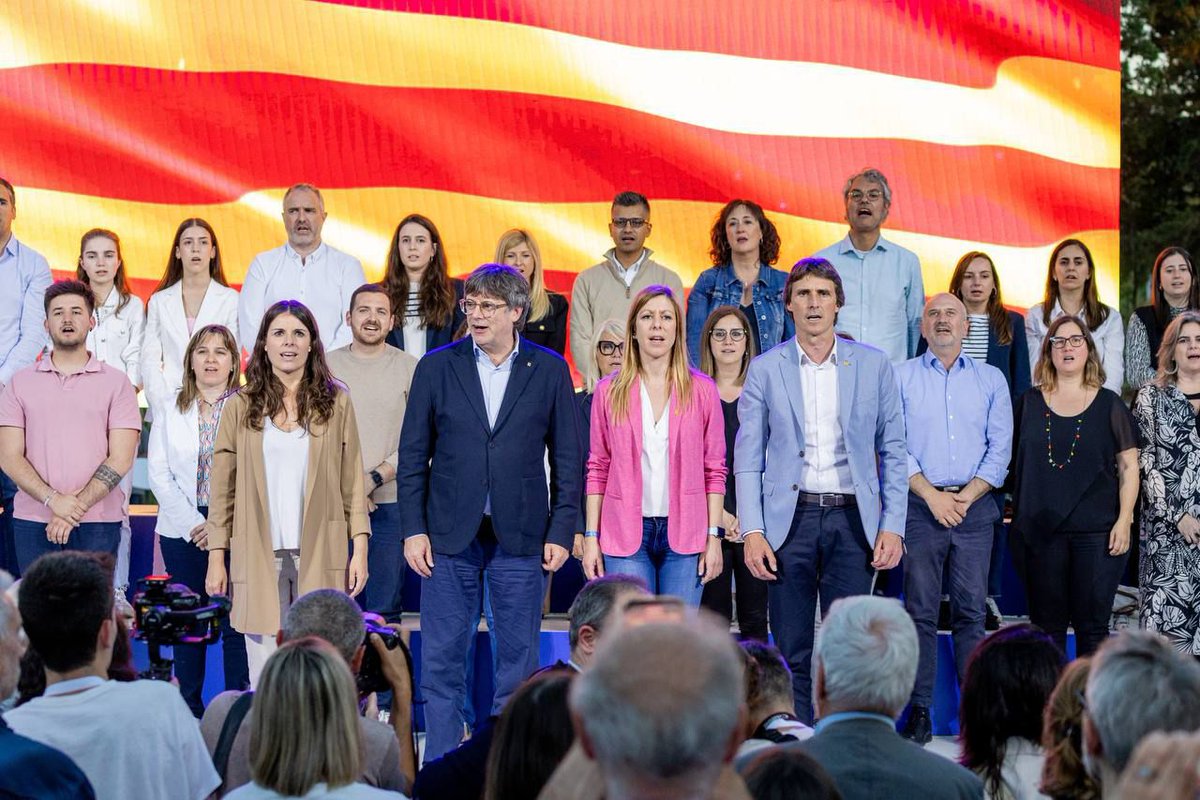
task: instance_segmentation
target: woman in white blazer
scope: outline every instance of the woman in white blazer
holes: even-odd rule
[[[216,234],[204,219],[192,218],[181,222],[175,234],[165,273],[149,300],[147,320],[141,354],[141,369],[147,401],[152,410],[173,403],[183,385],[183,356],[194,331],[208,325],[222,325],[231,331],[236,342],[238,336],[237,319],[238,292],[226,284]]]
[[[187,346],[181,371],[183,384],[173,403],[158,407],[150,432],[149,457],[150,483],[159,505],[156,529],[164,562],[175,583],[183,583],[207,599],[204,585],[209,556],[206,551],[206,523],[214,442],[226,395],[240,384],[240,361],[232,332],[221,324],[200,327]],[[197,718],[203,715],[201,692],[204,683],[206,648],[204,644],[177,645],[174,650],[176,674],[182,695]],[[226,690],[243,690],[250,684],[244,637],[230,626],[227,617],[222,623],[222,643]]]

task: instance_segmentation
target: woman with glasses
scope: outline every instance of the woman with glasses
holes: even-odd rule
[[[393,327],[387,338],[388,343],[418,358],[434,348],[450,343],[465,320],[458,307],[463,295],[463,280],[449,277],[447,259],[438,229],[430,219],[419,214],[409,214],[398,223],[389,247],[386,272],[383,284],[390,297],[394,316]]]
[[[561,355],[565,352],[566,345],[568,302],[565,296],[548,290],[545,286],[540,251],[535,240],[529,232],[519,229],[513,229],[504,233],[497,244],[495,262],[515,267],[530,284],[530,310],[521,336],[536,344],[553,350]]]
[[[608,572],[636,575],[644,579],[653,593],[676,595],[694,607],[699,604],[703,585],[722,572],[721,532],[726,471],[720,398],[713,380],[688,367],[680,309],[672,289],[656,284],[637,293],[626,322],[627,353],[616,373],[598,382],[591,421],[583,568],[588,580]]]
[[[1181,247],[1173,246],[1160,251],[1154,262],[1151,283],[1151,301],[1149,305],[1138,307],[1130,317],[1125,340],[1125,373],[1128,384],[1135,389],[1156,378],[1157,358],[1164,332],[1169,323],[1184,311],[1200,309],[1200,284],[1195,280],[1194,267],[1189,253]]]
[[[757,352],[749,320],[741,310],[733,306],[721,306],[710,314],[701,332],[700,370],[716,381],[724,422],[727,473],[724,498],[722,556],[723,569],[720,575],[704,587],[701,604],[729,621],[733,618],[735,590],[737,619],[741,637],[766,642],[768,635],[768,584],[753,576],[745,564],[741,534],[736,514],[736,500],[733,463],[734,445],[739,424],[737,406],[750,362]]]
[[[735,199],[725,205],[715,219],[710,232],[711,248],[709,253],[713,266],[700,274],[687,300],[687,344],[691,364],[698,365],[707,343],[703,341],[702,328],[714,309],[723,306],[733,306],[739,309],[749,322],[749,329],[757,352],[763,352],[794,336],[794,322],[785,309],[783,292],[788,273],[772,268],[779,256],[780,238],[776,228],[758,204],[744,199]]]
[[[1134,508],[1138,492],[1137,436],[1132,415],[1116,393],[1104,387],[1105,371],[1085,322],[1073,316],[1061,316],[1049,324],[1034,372],[1035,386],[1017,401],[1013,472],[1014,520],[1010,544],[1027,592],[1031,621],[1047,632],[1065,653],[1067,625],[1075,627],[1077,655],[1090,655],[1107,636],[1113,600],[1126,563]]]
[[[1141,556],[1139,562],[1140,626],[1163,634],[1178,650],[1200,657],[1200,606],[1196,602],[1200,569],[1200,486],[1196,479],[1196,464],[1200,462],[1200,437],[1197,420],[1200,409],[1200,311],[1183,311],[1167,326],[1160,346],[1158,376],[1139,390],[1134,410],[1141,438],[1140,464],[1144,483],[1141,512]]]
[[[1055,246],[1050,258],[1043,302],[1030,307],[1025,319],[1026,334],[1030,364],[1036,363],[1043,349],[1042,345],[1052,321],[1063,315],[1071,315],[1084,322],[1096,346],[1096,356],[1105,374],[1104,387],[1119,394],[1124,382],[1124,338],[1122,321],[1118,311],[1100,302],[1092,254],[1085,244],[1077,239],[1067,239]]]

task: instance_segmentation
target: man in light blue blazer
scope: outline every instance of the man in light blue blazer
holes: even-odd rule
[[[884,352],[834,335],[834,325],[845,298],[839,274],[827,260],[809,257],[794,265],[784,292],[797,335],[752,361],[738,406],[740,424],[735,447],[735,472],[739,525],[745,536],[745,561],[753,575],[769,582],[769,608],[774,637],[792,670],[797,717],[812,723],[811,665],[816,600],[820,598],[823,616],[837,598],[870,593],[876,571],[894,568],[902,556],[907,504],[907,452],[902,405],[892,366]]]

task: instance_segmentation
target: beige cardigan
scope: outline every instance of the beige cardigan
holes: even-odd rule
[[[224,406],[214,447],[209,514],[208,550],[227,549],[231,551],[229,590],[233,602],[231,622],[236,630],[249,634],[274,635],[281,626],[277,575],[271,538],[263,454],[263,432],[245,426],[246,398],[240,393],[229,398]],[[299,594],[321,588],[347,589],[348,542],[357,534],[370,534],[359,436],[349,394],[339,391],[330,421],[311,432],[303,520],[300,542]]]

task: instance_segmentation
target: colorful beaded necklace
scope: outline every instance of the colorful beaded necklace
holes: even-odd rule
[[[1053,453],[1053,447],[1051,435],[1051,411],[1047,410],[1045,414],[1048,464],[1053,468],[1063,470],[1070,463],[1074,456],[1077,444],[1081,438],[1080,434],[1082,422],[1082,412],[1075,420],[1076,425],[1074,434],[1071,442],[1067,459],[1062,464],[1055,461]]]

